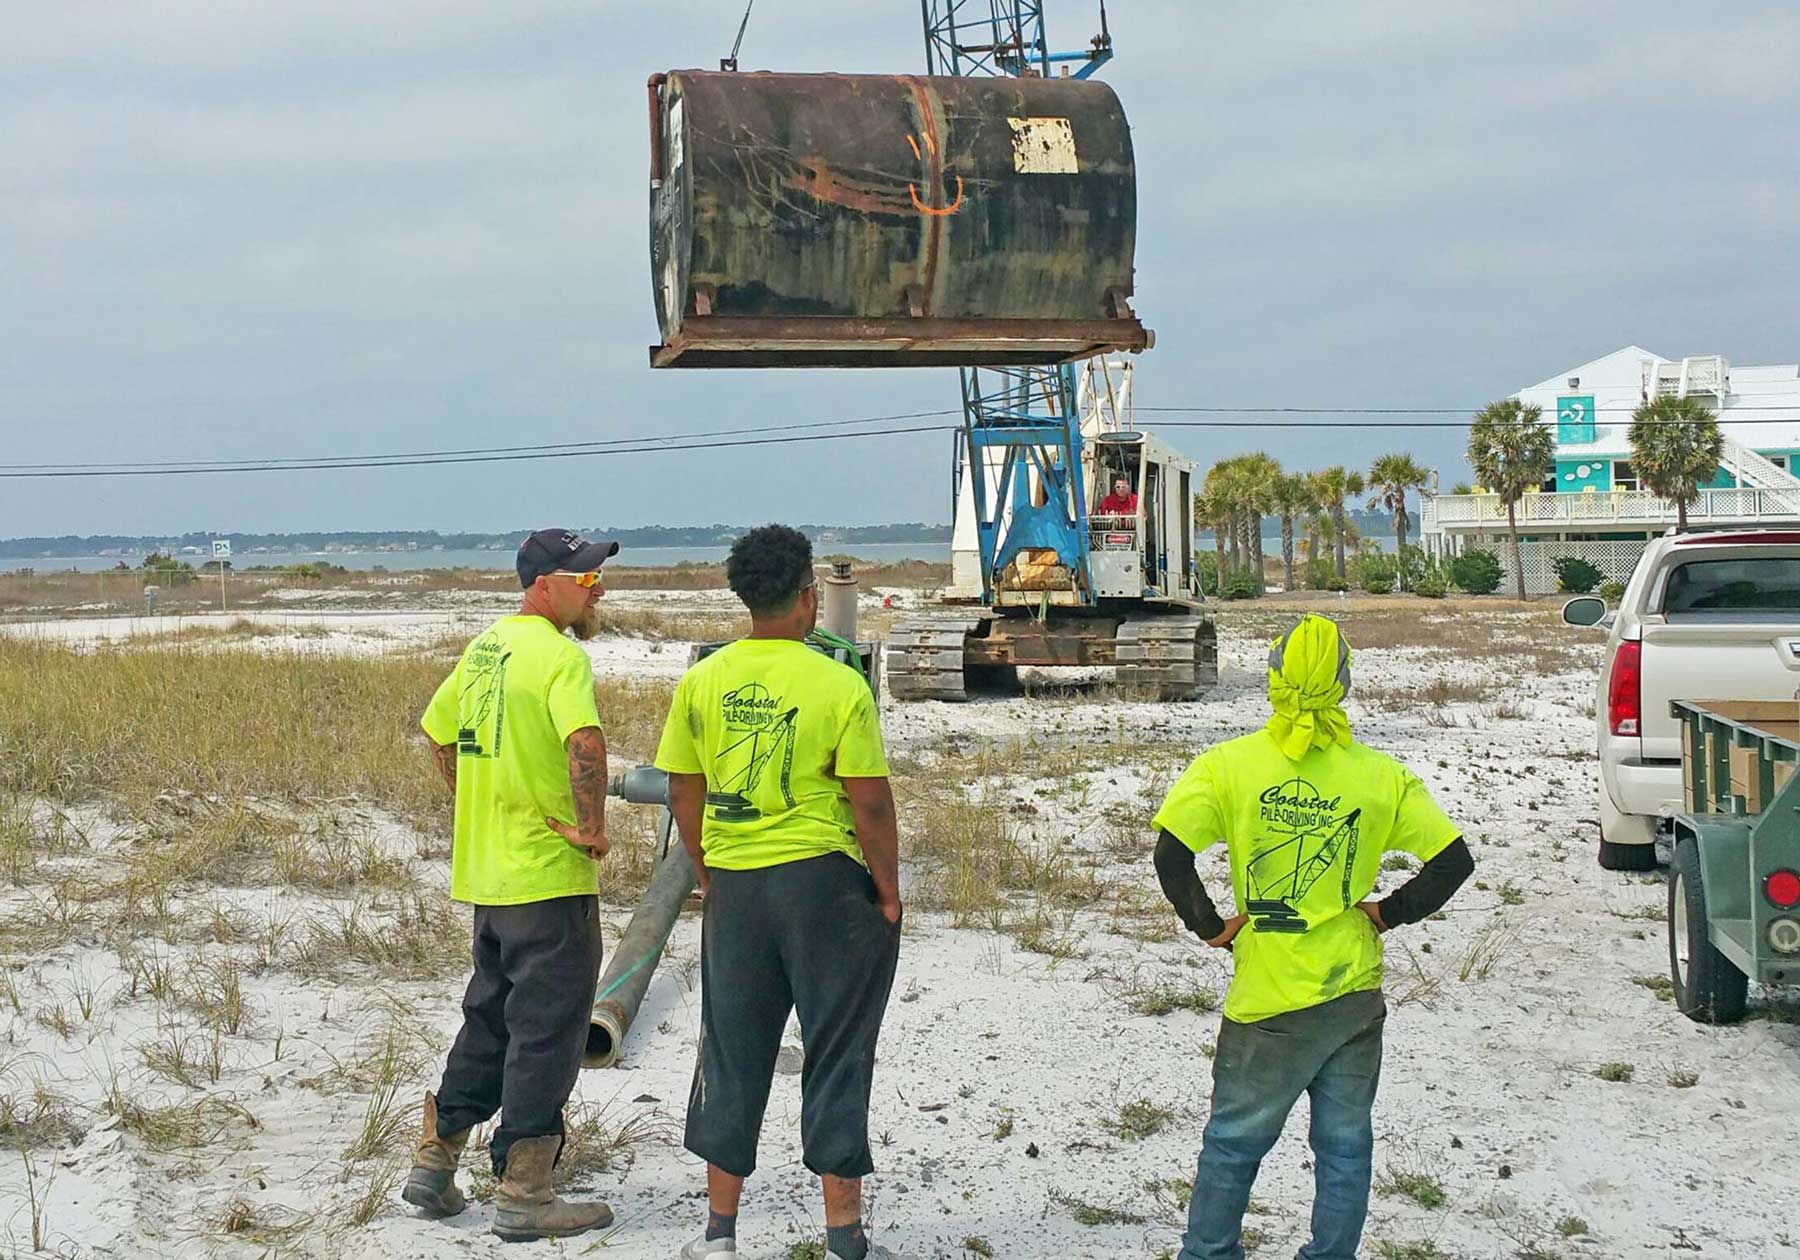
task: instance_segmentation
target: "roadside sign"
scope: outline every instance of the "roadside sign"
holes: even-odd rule
[[[226,612],[226,575],[227,563],[231,557],[231,543],[229,539],[213,539],[212,544],[212,553],[214,561],[218,563],[221,589],[221,613]]]

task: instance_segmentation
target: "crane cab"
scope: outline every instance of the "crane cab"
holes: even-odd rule
[[[1097,433],[1083,449],[1092,588],[1097,602],[1120,598],[1194,606],[1200,595],[1194,557],[1192,505],[1198,466],[1149,433],[1123,430]],[[1129,489],[1123,500],[1116,492],[1121,480]]]

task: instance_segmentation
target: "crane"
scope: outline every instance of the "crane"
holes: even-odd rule
[[[953,579],[950,594],[980,606],[979,613],[913,618],[896,624],[887,641],[889,691],[896,700],[963,699],[973,691],[1013,689],[1019,665],[1116,665],[1121,684],[1164,700],[1189,699],[1217,681],[1216,640],[1212,620],[1202,613],[1192,542],[1197,466],[1165,443],[1128,424],[1129,365],[1099,357],[1080,365],[959,368],[963,420],[955,440],[953,471]],[[1103,0],[1098,33],[1083,51],[1052,52],[1047,41],[1042,0],[921,0],[928,75],[1089,77],[1114,57]],[[1094,510],[1117,475],[1130,481],[1130,510],[1101,515]]]

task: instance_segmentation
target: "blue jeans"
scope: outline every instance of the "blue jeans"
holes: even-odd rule
[[[1385,1005],[1379,990],[1344,995],[1315,1007],[1281,1014],[1252,1024],[1224,1020],[1215,1051],[1211,1115],[1205,1129],[1180,1260],[1242,1260],[1241,1223],[1261,1161],[1278,1138],[1290,1111],[1303,1091],[1311,1100],[1310,1144],[1314,1154],[1315,1184],[1311,1241],[1297,1253],[1300,1260],[1354,1260],[1366,1216],[1372,1171],[1372,1106],[1379,1078]]]

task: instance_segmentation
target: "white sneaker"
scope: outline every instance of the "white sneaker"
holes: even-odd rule
[[[735,1256],[737,1252],[735,1238],[726,1238],[709,1241],[703,1235],[686,1244],[679,1253],[679,1260],[705,1260],[709,1258]]]

